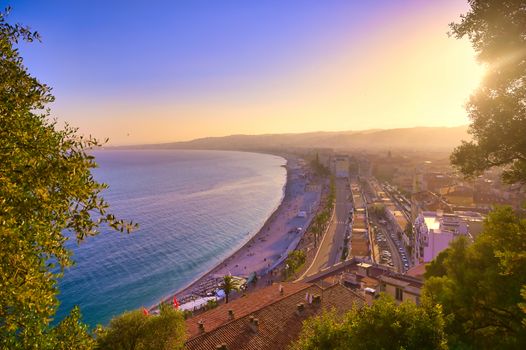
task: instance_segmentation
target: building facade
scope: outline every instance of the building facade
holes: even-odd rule
[[[456,214],[446,214],[441,211],[432,212],[428,211],[424,211],[419,214],[414,223],[414,241],[413,257],[416,262],[425,263],[434,259],[439,253],[447,248],[452,240],[461,235],[468,236],[468,223]]]

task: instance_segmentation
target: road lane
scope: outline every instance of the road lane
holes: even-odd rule
[[[348,179],[335,179],[335,189],[336,195],[334,212],[332,216],[330,224],[321,241],[316,255],[312,263],[302,276],[298,280],[315,273],[340,261],[347,223],[348,213],[350,208],[350,204],[347,200],[349,193],[347,186]]]

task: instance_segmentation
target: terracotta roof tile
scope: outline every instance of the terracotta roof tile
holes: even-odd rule
[[[308,288],[312,285],[305,283],[281,283],[284,292],[282,296],[279,291],[279,284],[277,284],[257,290],[245,296],[225,304],[220,305],[216,308],[186,320],[187,338],[190,339],[199,335],[198,322],[203,319],[206,331],[210,331],[229,321],[228,310],[232,310],[235,318],[241,318],[271,303],[284,298],[304,289]]]
[[[362,297],[339,284],[323,289],[317,285],[313,284],[280,298],[257,309],[252,308],[253,312],[243,317],[238,317],[219,326],[212,330],[206,329],[206,332],[187,341],[185,348],[194,350],[215,349],[218,344],[226,343],[228,349],[283,349],[299,336],[302,327],[302,323],[306,318],[318,314],[321,310],[333,308],[341,312],[348,311],[354,304],[363,305]],[[321,296],[321,304],[317,306],[305,302],[305,296],[307,292]],[[238,302],[250,303],[252,299],[256,300],[255,293],[242,299],[235,300],[227,306],[233,309]],[[256,332],[251,329],[251,316],[259,320],[259,326]],[[298,302],[306,304],[303,313],[298,316],[297,309]],[[273,286],[268,288],[277,289]],[[227,312],[226,308],[222,311]]]

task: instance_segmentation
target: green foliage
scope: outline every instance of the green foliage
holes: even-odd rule
[[[81,350],[86,350],[93,349],[95,342],[89,331],[88,326],[81,322],[81,316],[79,307],[74,307],[69,316],[64,319],[55,327],[51,331],[51,337],[54,350],[68,350],[72,349]]]
[[[320,163],[319,159],[319,155],[317,152],[316,156],[310,163],[311,168],[315,175],[319,176],[320,177],[326,177],[330,174],[330,170],[322,164]]]
[[[412,240],[414,235],[412,223],[411,222],[407,222],[405,228],[404,227],[404,232],[409,239]]]
[[[310,226],[310,230],[314,235],[316,245],[322,234],[330,219],[330,213],[326,207],[325,209],[318,213],[314,218]]]
[[[386,212],[386,208],[384,205],[380,204],[375,204],[371,207],[371,211],[376,217],[380,218],[385,217]]]
[[[426,264],[426,270],[424,276],[426,280],[434,276],[441,277],[445,275],[446,275],[447,271],[444,266],[444,262],[448,255],[449,251],[450,250],[446,249],[438,254],[435,259],[430,262],[431,263]]]
[[[332,208],[333,210],[335,204],[336,196],[335,180],[333,176],[331,176],[330,180],[329,193],[327,199],[327,210],[330,212],[332,212]]]
[[[66,342],[71,341],[71,348],[83,347],[77,344],[85,342],[85,330],[81,324],[76,310],[54,330],[49,325],[57,306],[57,293],[56,282],[64,268],[72,265],[71,253],[64,245],[67,239],[81,240],[98,233],[99,225],[106,224],[121,231],[130,230],[134,225],[119,221],[111,214],[107,212],[108,206],[100,194],[106,186],[95,181],[91,174],[91,169],[97,166],[93,157],[87,152],[100,144],[96,139],[79,136],[77,130],[68,126],[59,129],[56,121],[49,121],[50,111],[45,106],[54,100],[50,87],[40,82],[29,74],[16,47],[20,41],[39,41],[39,35],[26,27],[6,23],[8,10],[0,16],[0,247],[0,348],[21,349],[67,348]],[[68,330],[69,334],[59,335],[60,330]]]
[[[343,261],[345,261],[347,258],[349,254],[348,244],[349,240],[350,239],[346,238],[344,240],[344,245],[342,251],[342,253],[340,259]]]
[[[310,318],[304,321],[302,330],[299,339],[291,345],[291,350],[324,349],[339,349],[343,342],[343,323],[334,311],[326,312],[319,316]],[[351,312],[357,312],[355,309]]]
[[[471,98],[467,107],[471,119],[470,132],[473,136],[473,141],[463,143],[451,154],[451,162],[464,174],[470,176],[496,166],[504,167],[503,180],[510,183],[517,182],[526,183],[526,146],[525,140],[526,122],[525,114],[526,78],[526,9],[522,0],[488,1],[470,0],[470,12],[462,16],[460,23],[451,23],[451,33],[458,38],[469,37],[480,61],[486,64],[486,76],[480,88]],[[526,347],[526,329],[524,325],[524,313],[519,309],[526,298],[520,291],[526,285],[526,222],[515,216],[511,209],[501,208],[490,215],[485,225],[484,232],[471,247],[457,245],[450,248],[443,262],[434,265],[442,266],[437,276],[432,278],[426,283],[429,294],[444,304],[444,309],[451,315],[452,327],[458,340],[474,347]]]
[[[289,253],[287,258],[285,261],[286,268],[285,273],[286,271],[287,276],[289,276],[295,272],[305,263],[306,259],[306,253],[302,250],[294,250]]]
[[[526,329],[523,323],[524,315],[519,306],[524,300],[520,290],[526,285],[526,220],[518,218],[510,207],[502,207],[489,214],[481,233],[471,245],[463,238],[453,241],[449,248],[438,256],[426,271],[425,295],[433,301],[442,305],[448,322],[447,328],[451,344],[475,349],[510,348],[526,348]]]
[[[163,350],[182,349],[184,345],[185,333],[185,326],[183,313],[176,310],[167,304],[160,305],[160,313],[158,316],[150,315],[144,315],[141,310],[137,310],[125,313],[114,318],[110,322],[108,328],[100,328],[97,330],[96,349],[107,350]]]
[[[470,11],[462,17],[460,23],[451,23],[451,34],[458,38],[468,37],[471,41],[480,61],[486,64],[486,76],[482,84],[467,104],[467,110],[471,119],[470,131],[474,141],[464,142],[452,154],[451,161],[465,175],[475,175],[494,166],[505,166],[506,170],[503,174],[503,179],[508,182],[526,182],[526,146],[524,142],[526,127],[524,96],[526,95],[526,12],[523,0],[504,0],[500,1],[470,0]]]
[[[206,305],[205,308],[206,310],[210,310],[215,308],[219,305],[217,301],[212,299],[213,300],[208,300]]]
[[[329,192],[327,198],[325,206],[314,218],[309,228],[314,235],[315,241],[315,245],[317,245],[318,241],[329,223],[331,216],[331,214],[335,204],[335,182],[334,177],[331,177],[330,182]]]
[[[239,291],[241,287],[238,281],[234,279],[231,275],[225,275],[223,278],[222,289],[224,290],[226,298],[225,298],[226,303],[230,302],[229,301],[229,295],[230,295],[232,291]]]
[[[446,336],[444,332],[444,321],[440,306],[435,306],[425,303],[420,307],[409,301],[402,303],[398,306],[393,299],[387,296],[382,296],[371,305],[360,309],[356,307],[342,317],[338,317],[335,312],[324,313],[320,316],[309,319],[304,322],[303,329],[298,341],[292,345],[292,349],[300,350],[315,349],[422,349],[447,349]]]

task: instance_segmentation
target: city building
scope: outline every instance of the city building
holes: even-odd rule
[[[384,266],[368,262],[363,259],[355,258],[335,265],[308,278],[310,282],[332,285],[338,281],[345,286],[352,289],[364,296],[365,303],[372,304],[377,297],[382,293],[388,294],[399,303],[408,300],[412,301],[417,304],[420,304],[421,290],[424,284],[423,279],[395,272],[389,268]]]
[[[414,223],[414,243],[413,256],[415,262],[428,262],[432,260],[442,251],[447,248],[452,240],[461,235],[468,236],[468,225],[466,221],[457,214],[446,214],[441,211],[432,212],[430,211],[424,211],[419,214]]]
[[[353,209],[352,216],[350,238],[348,242],[348,250],[351,256],[358,257],[369,257],[371,253],[370,249],[369,234],[369,228],[367,215],[367,210],[361,189],[358,183],[354,181],[351,185],[351,189],[354,211]]]

